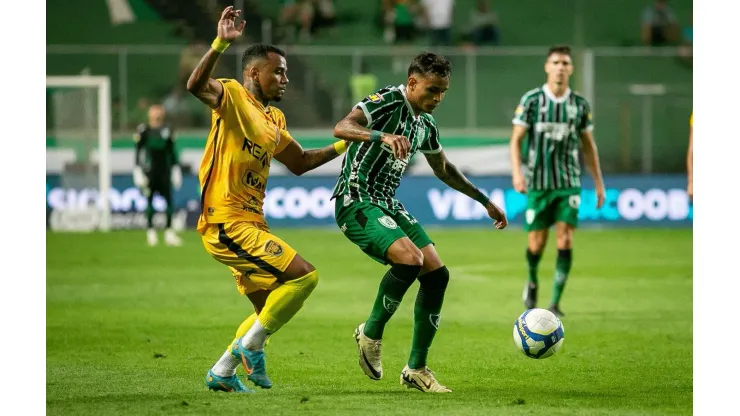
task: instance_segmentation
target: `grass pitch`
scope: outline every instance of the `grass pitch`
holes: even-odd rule
[[[297,414],[301,415],[354,414],[506,414],[619,415],[692,413],[692,230],[579,230],[576,235],[573,267],[563,299],[565,337],[564,352],[546,360],[529,359],[516,349],[512,337],[513,322],[522,311],[521,293],[526,277],[526,235],[520,230],[501,232],[478,229],[428,229],[451,273],[439,330],[430,353],[429,366],[453,394],[429,395],[400,386],[398,377],[408,357],[411,342],[413,305],[418,285],[414,284],[386,329],[383,346],[384,380],[373,382],[359,370],[352,330],[368,316],[384,267],[367,258],[336,229],[299,230],[273,229],[319,269],[320,283],[302,311],[273,338],[267,348],[267,369],[276,386],[249,396],[209,392],[204,387],[204,374],[223,352],[240,322],[253,311],[247,299],[239,296],[229,271],[206,254],[195,231],[184,234],[185,247],[146,247],[144,232],[115,232],[108,234],[47,234],[46,318],[47,322],[46,395],[48,414]],[[548,306],[556,257],[553,238],[540,266],[540,306]]]

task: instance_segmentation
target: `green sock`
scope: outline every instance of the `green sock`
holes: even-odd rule
[[[166,210],[166,227],[167,229],[171,228],[173,212],[173,209],[171,204],[168,204]]]
[[[378,293],[370,315],[365,324],[363,333],[372,340],[381,340],[385,325],[390,319],[397,309],[404,295],[416,278],[422,266],[415,266],[399,264],[392,266],[387,272],[381,281]]]
[[[541,258],[543,254],[536,254],[531,251],[527,248],[526,257],[528,263],[529,277],[529,282],[532,283],[537,284],[537,277],[538,265]]]
[[[153,228],[153,214],[154,216],[153,201],[151,195],[148,200],[148,203],[146,209],[147,226],[149,229]]]
[[[171,184],[170,187],[163,195],[165,199],[166,205],[166,229],[170,229],[172,225],[172,220],[174,208]]]
[[[568,276],[572,263],[572,249],[559,249],[556,264],[556,271],[555,273],[552,300],[552,305],[558,305],[560,301]]]
[[[414,316],[414,328],[411,353],[408,363],[409,368],[414,369],[424,368],[426,365],[428,352],[438,328],[440,320],[440,314],[446,289],[449,279],[449,273],[447,267],[443,266],[438,269],[419,277],[420,285],[415,305]]]

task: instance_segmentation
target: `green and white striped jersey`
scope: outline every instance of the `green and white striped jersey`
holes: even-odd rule
[[[368,122],[365,127],[387,133],[406,136],[412,145],[406,159],[395,159],[390,146],[381,142],[353,142],[349,146],[342,163],[342,168],[333,192],[333,198],[341,196],[348,200],[368,201],[372,204],[391,210],[403,209],[402,205],[394,196],[408,163],[417,151],[424,153],[437,153],[442,150],[436,123],[432,115],[424,113],[415,116],[406,96],[405,85],[385,87],[370,95],[354,106],[363,111]]]
[[[586,99],[568,89],[562,97],[556,98],[546,85],[525,93],[516,109],[512,123],[528,128],[526,139],[527,151],[526,171],[527,188],[533,190],[571,189],[581,187],[581,168],[578,156],[581,143],[580,135],[584,131],[591,131],[593,127],[590,106]]]

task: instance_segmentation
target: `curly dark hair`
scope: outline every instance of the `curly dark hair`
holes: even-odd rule
[[[434,74],[442,78],[449,77],[451,73],[451,64],[444,56],[429,52],[425,52],[416,56],[411,63],[408,70],[408,76],[415,74],[419,74],[423,75],[430,74]]]

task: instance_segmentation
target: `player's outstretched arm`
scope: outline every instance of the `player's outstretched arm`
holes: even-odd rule
[[[435,175],[443,182],[452,188],[464,194],[482,204],[487,210],[490,216],[494,221],[495,228],[504,228],[508,223],[504,211],[490,200],[486,194],[472,184],[456,166],[449,162],[443,150],[436,153],[426,153],[424,154]]]
[[[410,149],[410,143],[407,137],[372,130],[364,126],[368,124],[367,119],[361,109],[355,108],[343,119],[334,127],[334,137],[348,141],[356,142],[371,141],[380,141],[390,146],[396,159],[405,159]]]
[[[319,149],[304,150],[300,144],[295,140],[291,140],[284,149],[273,157],[283,164],[294,174],[299,176],[322,165],[334,159],[346,151],[346,144],[343,140]]]
[[[367,123],[367,119],[362,110],[358,108],[354,108],[347,116],[337,123],[334,129],[334,137],[341,139],[355,142],[364,141],[370,141],[372,130],[366,127]]]
[[[522,141],[527,134],[528,128],[522,125],[514,124],[510,141],[510,160],[512,168],[512,180],[514,188],[517,192],[526,193],[526,182],[521,170],[522,167],[520,153],[521,155],[521,147]]]
[[[604,185],[597,148],[592,132],[588,130],[581,132],[581,137],[584,159],[586,166],[594,180],[597,199],[597,208],[601,208],[605,199],[605,190]]]
[[[217,38],[192,72],[187,82],[187,90],[211,108],[217,108],[223,95],[223,85],[211,77],[213,71],[219,58],[232,41],[242,34],[246,21],[242,21],[236,28],[234,24],[234,19],[242,12],[239,10],[233,10],[233,6],[228,6],[223,12],[218,23]]]

